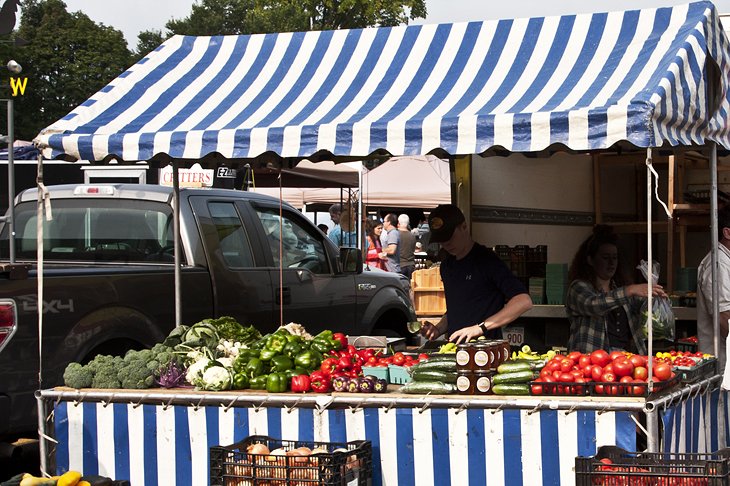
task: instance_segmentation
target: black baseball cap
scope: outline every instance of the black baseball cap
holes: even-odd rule
[[[457,226],[465,221],[465,217],[462,211],[456,206],[452,204],[443,204],[438,206],[430,213],[428,221],[430,232],[430,237],[429,241],[439,243],[447,241],[451,238]]]

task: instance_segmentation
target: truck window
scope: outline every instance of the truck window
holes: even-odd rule
[[[44,258],[50,261],[125,262],[173,262],[172,249],[171,210],[167,205],[138,201],[126,200],[106,201],[99,199],[91,203],[81,200],[54,200],[52,212],[53,220],[43,222]],[[18,206],[16,212],[16,250],[19,259],[35,259],[37,244],[37,222],[35,204],[23,204]],[[3,235],[3,255],[7,250],[7,235]]]
[[[257,207],[254,208],[262,223],[275,265],[279,266],[282,259],[284,268],[305,268],[315,273],[321,274],[330,273],[330,270],[323,242],[316,236],[313,225],[306,225],[295,217],[285,212],[280,218],[278,209]]]
[[[211,202],[209,205],[210,214],[216,229],[220,248],[224,260],[228,266],[233,268],[250,267],[255,266],[250,243],[248,236],[233,203],[215,202]]]

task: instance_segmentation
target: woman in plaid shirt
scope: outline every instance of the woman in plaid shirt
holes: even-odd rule
[[[594,229],[593,234],[582,243],[572,262],[569,272],[570,285],[568,289],[565,308],[571,325],[568,350],[586,353],[599,349],[609,351],[624,350],[646,355],[646,347],[642,338],[640,312],[641,306],[647,295],[647,284],[629,284],[628,279],[619,271],[618,238],[610,226],[598,225]],[[652,294],[660,296],[666,296],[661,286],[654,284]]]

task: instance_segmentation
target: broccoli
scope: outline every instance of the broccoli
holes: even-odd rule
[[[92,388],[98,388],[102,389],[113,388],[120,388],[121,386],[120,380],[117,377],[117,368],[110,366],[103,368],[97,369],[93,377],[91,384]],[[111,364],[112,361],[108,362]]]
[[[154,384],[154,371],[147,367],[147,362],[139,359],[128,363],[118,370],[117,377],[121,383],[122,388],[129,389],[144,389],[152,387]]]
[[[76,362],[71,362],[66,368],[63,375],[64,382],[66,386],[78,389],[83,388],[88,388],[91,386],[93,377],[94,376],[93,372],[86,367]]]

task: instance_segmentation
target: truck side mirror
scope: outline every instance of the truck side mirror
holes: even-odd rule
[[[352,247],[342,247],[340,250],[340,257],[341,267],[344,273],[353,273],[358,274],[362,273],[363,267],[362,253],[358,248]]]

